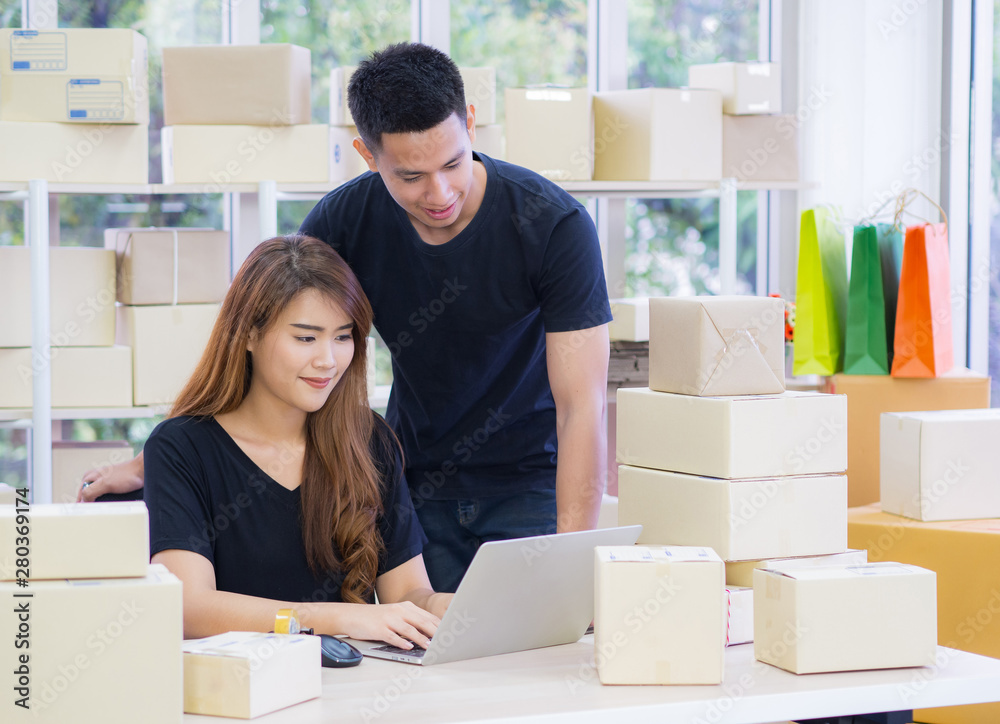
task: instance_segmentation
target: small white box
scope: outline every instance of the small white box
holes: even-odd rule
[[[695,545],[712,547],[725,561],[795,556],[821,555],[847,549],[847,481],[845,475],[788,476],[771,478],[728,480],[626,466],[619,466],[619,525],[643,524],[638,543],[661,545]]]
[[[506,150],[508,162],[528,168],[553,181],[592,180],[594,164],[594,128],[591,95],[586,88],[541,87],[537,88],[506,88],[505,93],[506,115]]]
[[[39,30],[0,29],[0,121],[27,122],[149,124],[149,94],[146,38],[133,30],[125,29],[90,28]]]
[[[114,343],[115,335],[115,257],[113,252],[98,248],[57,246],[49,248],[50,308],[50,341],[53,346],[106,346]],[[0,317],[0,347],[28,347],[32,346],[31,263],[29,246],[1,246],[0,251],[0,309],[6,310]]]
[[[651,390],[701,396],[720,396],[782,393],[785,389],[784,368],[784,302],[778,298],[745,296],[702,296],[693,298],[659,297],[649,299],[649,386]]]
[[[84,474],[90,470],[103,468],[127,462],[133,458],[132,446],[126,440],[108,440],[91,442],[75,441],[52,441],[52,503],[74,503]]]
[[[729,178],[734,178],[741,182],[799,182],[798,130],[799,122],[794,115],[727,116],[723,116],[723,176]]]
[[[721,91],[723,99],[723,112],[730,115],[757,114],[775,114],[781,112],[781,79],[780,64],[761,62],[728,62],[711,64],[689,66],[689,85],[693,88],[707,88]]]
[[[778,572],[760,568],[754,572],[754,650],[756,659],[797,674],[923,666],[934,664],[937,645],[936,574],[926,569],[894,562],[885,562],[854,566],[836,566]]]
[[[753,642],[753,587],[732,586],[727,584],[725,589],[728,615],[726,625],[726,646]]]
[[[880,471],[881,505],[883,511],[925,521],[1000,518],[1000,482],[996,479],[1000,466],[1000,409],[972,409],[914,412],[882,413],[880,423]]]
[[[722,178],[722,99],[718,91],[668,88],[646,88],[633,90],[601,92],[594,97],[594,180],[626,180],[713,182]]]
[[[190,125],[164,126],[161,131],[164,184],[204,184],[206,193],[224,192],[231,184],[243,184],[271,180],[280,183],[328,183],[330,179],[329,152],[329,127],[324,124],[274,126],[226,125]]]
[[[496,72],[494,67],[459,67],[463,82],[466,105],[473,105],[475,109],[475,122],[477,126],[488,126],[497,123],[496,108]],[[488,151],[484,151],[489,155],[493,155]]]
[[[701,397],[652,391],[648,388],[622,388],[617,391],[617,461],[622,464],[722,478],[756,478],[787,475],[842,473],[847,467],[846,396],[819,393],[787,391],[781,394],[731,397]]]
[[[492,158],[503,160],[505,159],[505,143],[503,126],[499,125],[477,125],[475,129],[475,139],[472,144],[473,151],[484,154]]]
[[[111,503],[33,504],[27,509],[22,506],[0,508],[0,580],[10,581],[23,577],[16,562],[25,556],[17,554],[20,543],[14,544],[19,537],[27,537],[29,550],[28,580],[141,577],[146,575],[149,562],[148,514],[144,503],[115,502]]]
[[[724,571],[722,562],[712,550],[704,548],[626,546],[598,546],[595,550],[596,565],[595,630],[594,650],[601,684],[717,684],[722,682],[725,641],[726,600],[723,588]]]
[[[849,549],[844,552],[813,556],[763,559],[726,562],[726,581],[727,585],[743,587],[753,585],[753,571],[759,568],[765,568],[779,571],[838,565],[865,565],[868,561],[867,550],[859,550]]]
[[[32,598],[18,598],[27,591],[12,582],[0,583],[0,595],[6,603],[0,609],[0,628],[8,638],[0,649],[0,666],[5,672],[16,672],[23,664],[29,671],[29,685],[19,690],[19,679],[9,673],[8,680],[16,688],[7,690],[5,723],[18,724],[34,722],[45,724],[109,724],[113,722],[142,722],[146,724],[180,724],[183,717],[182,608],[181,582],[161,565],[152,565],[145,577],[79,581],[73,580],[33,581],[28,590]],[[105,548],[96,555],[90,542],[81,546],[92,558],[106,554]],[[18,648],[15,642],[21,634],[31,647]],[[22,620],[20,606],[26,606],[29,620]],[[27,695],[26,709],[15,703]]]
[[[230,632],[206,638],[184,641],[184,713],[250,719],[321,696],[322,689],[320,640],[318,636],[274,634],[250,632]]]
[[[34,358],[32,348],[0,348],[0,378],[5,382],[0,388],[0,408],[29,408],[33,406],[33,386],[35,372],[51,364],[51,405],[56,408],[119,407],[131,407],[132,350],[124,346],[104,347],[51,347],[49,362],[40,357]]]
[[[109,124],[89,124],[24,122],[0,121],[0,182],[24,182],[34,179],[43,179],[53,183],[94,184],[149,184],[148,161],[148,125]]]
[[[203,354],[220,308],[217,304],[167,306],[119,306],[118,339],[132,348],[133,405],[166,405],[172,403],[194,371]]]
[[[613,320],[609,325],[609,336],[611,340],[630,341],[648,341],[650,337],[650,301],[648,297],[638,297],[634,298],[614,299],[610,301]]]
[[[359,135],[355,126],[336,126],[330,125],[330,162],[331,176],[330,180],[335,182],[351,180],[357,176],[370,170],[363,157],[353,146],[353,141]]]

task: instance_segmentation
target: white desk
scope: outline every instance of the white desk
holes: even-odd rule
[[[1000,660],[939,647],[938,664],[933,667],[796,676],[754,660],[752,643],[728,648],[724,684],[717,686],[601,686],[593,662],[593,637],[588,635],[575,644],[426,667],[366,658],[357,668],[323,670],[323,697],[253,720],[265,724],[326,724],[342,722],[423,724],[513,721],[523,724],[539,722],[569,724],[635,722],[699,724],[746,724],[1000,701]],[[201,722],[219,724],[219,718],[185,715],[185,723]]]

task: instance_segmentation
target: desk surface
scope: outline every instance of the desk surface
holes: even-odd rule
[[[936,666],[917,668],[798,676],[755,661],[752,643],[727,648],[724,684],[716,686],[601,686],[593,662],[593,636],[587,636],[574,644],[426,667],[366,658],[358,668],[323,670],[323,697],[253,720],[262,724],[325,724],[329,722],[392,723],[496,722],[501,721],[565,723],[652,722],[689,722],[693,724],[745,724],[985,702],[1000,700],[1000,660],[939,647]],[[221,721],[214,717],[184,715],[185,723]]]

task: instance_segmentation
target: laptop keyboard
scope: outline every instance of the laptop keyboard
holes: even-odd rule
[[[426,650],[416,645],[411,649],[405,649],[391,645],[382,645],[384,646],[374,647],[372,650],[394,654],[400,654],[412,656],[418,658],[422,658],[426,652]]]

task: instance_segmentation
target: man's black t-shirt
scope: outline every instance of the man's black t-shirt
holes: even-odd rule
[[[342,573],[315,577],[307,563],[300,516],[300,491],[285,488],[259,468],[213,418],[174,417],[159,424],[145,444],[145,497],[150,517],[151,554],[174,548],[201,554],[214,564],[218,590],[286,601],[341,601]],[[391,434],[382,418],[377,418],[371,448],[378,469],[382,472],[383,513],[376,521],[386,550],[377,568],[380,575],[420,554],[426,539],[416,517],[402,471],[398,451],[387,436]]]
[[[373,306],[375,325],[392,354],[393,385],[386,416],[402,442],[413,500],[473,498],[555,487],[556,447],[555,407],[547,374],[545,334],[592,328],[611,320],[600,248],[593,222],[582,205],[553,183],[524,168],[475,154],[488,173],[484,197],[475,217],[455,238],[439,246],[423,242],[403,208],[393,200],[379,175],[367,173],[335,189],[316,205],[302,224],[300,232],[326,241],[352,266]]]

